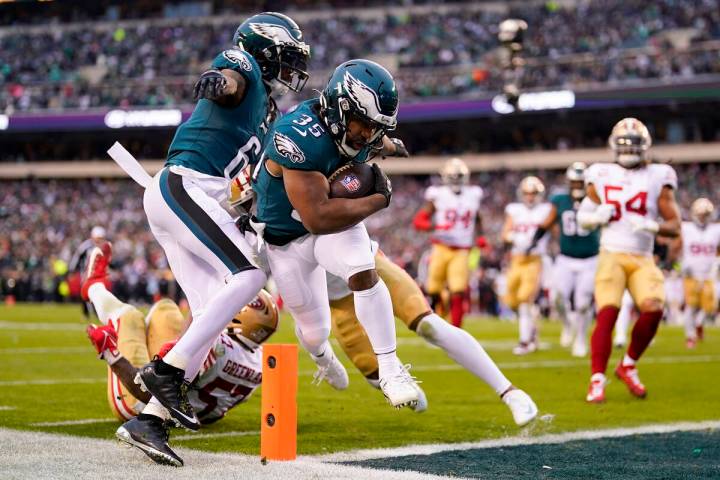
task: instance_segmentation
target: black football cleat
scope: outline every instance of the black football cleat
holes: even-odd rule
[[[189,385],[184,379],[184,372],[166,364],[157,356],[151,362],[140,368],[135,378],[135,383],[139,384],[142,388],[152,394],[169,412],[172,417],[179,425],[192,430],[199,430],[200,423],[187,397],[187,392]],[[171,369],[173,373],[163,374],[158,373],[158,366],[163,362],[163,368]]]
[[[169,429],[166,422],[158,417],[143,414],[140,418],[136,417],[128,421],[118,428],[116,432],[116,437],[121,441],[142,451],[155,462],[159,464],[180,467],[184,465],[183,460],[168,446],[169,433]]]

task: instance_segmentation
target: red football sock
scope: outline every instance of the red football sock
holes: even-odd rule
[[[612,332],[619,313],[619,308],[614,306],[605,306],[598,311],[597,318],[597,322],[591,338],[591,368],[592,374],[599,373],[605,373],[612,348]]]
[[[464,311],[464,295],[461,293],[455,293],[451,295],[450,304],[451,321],[452,325],[456,327],[461,328]]]
[[[657,330],[663,315],[663,310],[647,312],[641,312],[632,330],[631,337],[631,341],[627,352],[629,357],[637,361],[646,349],[656,334]]]

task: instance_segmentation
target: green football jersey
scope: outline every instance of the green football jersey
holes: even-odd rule
[[[560,227],[560,253],[566,256],[576,258],[587,258],[597,255],[599,251],[599,230],[597,229],[590,231],[583,229],[577,222],[576,218],[578,202],[574,201],[569,194],[557,194],[550,198],[551,203],[556,207],[557,213],[557,221]]]
[[[317,98],[303,102],[274,123],[265,140],[263,156],[254,173],[253,187],[256,195],[257,219],[266,224],[265,238],[270,244],[282,245],[309,233],[289,201],[282,178],[271,175],[264,166],[265,159],[269,158],[286,168],[320,172],[327,177],[348,161],[341,156],[336,145],[319,116],[319,102]]]
[[[231,69],[241,74],[246,82],[246,93],[240,104],[235,107],[225,107],[207,99],[200,99],[189,119],[178,128],[169,150],[166,165],[178,165],[209,175],[231,179],[249,163],[255,163],[261,151],[263,140],[268,128],[267,122],[269,103],[269,98],[261,76],[260,68],[252,56],[240,49],[230,49],[219,54],[212,63],[212,69]]]

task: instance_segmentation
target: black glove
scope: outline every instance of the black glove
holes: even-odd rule
[[[255,232],[250,223],[251,217],[249,214],[244,214],[239,217],[235,222],[236,226],[243,235],[249,231],[255,233]]]
[[[374,189],[375,193],[380,193],[385,197],[386,201],[386,208],[390,203],[392,192],[392,187],[390,179],[387,176],[380,168],[376,163],[373,163],[371,168],[375,176],[375,182]]]
[[[225,95],[224,91],[227,84],[227,80],[219,70],[211,69],[203,73],[194,87],[193,96],[194,100],[198,100],[204,98],[211,100],[215,100]]]
[[[398,138],[389,138],[390,141],[396,146],[395,153],[384,156],[397,157],[405,157],[405,158],[409,157],[409,153],[402,140]]]

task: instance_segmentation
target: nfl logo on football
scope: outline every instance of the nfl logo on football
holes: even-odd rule
[[[360,187],[360,182],[358,178],[354,174],[350,174],[341,180],[342,185],[350,192],[357,192]]]

